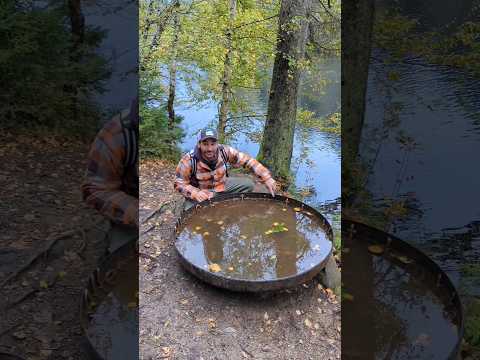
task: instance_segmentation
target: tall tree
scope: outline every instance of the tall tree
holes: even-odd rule
[[[219,140],[223,143],[225,136],[225,131],[231,95],[231,80],[232,72],[233,44],[233,31],[237,9],[237,0],[229,0],[229,25],[226,34],[226,46],[227,52],[225,56],[224,68],[222,82],[222,99],[219,112],[218,133]]]
[[[311,0],[282,0],[279,19],[277,48],[269,97],[266,122],[259,154],[259,159],[271,169],[275,177],[285,180],[290,178],[290,167],[292,155],[297,108],[297,98],[300,80],[301,63],[304,58],[308,26],[307,16],[311,6]]]
[[[175,8],[173,15],[173,35],[172,48],[171,50],[172,54],[172,58],[169,67],[169,95],[167,104],[167,108],[169,120],[168,125],[170,129],[173,129],[175,121],[175,117],[174,104],[176,89],[176,79],[177,57],[177,52],[180,28],[179,13],[178,13],[180,5],[178,1],[176,1]]]
[[[357,159],[364,118],[368,73],[372,43],[372,33],[374,17],[374,0],[363,0],[361,1],[347,1],[343,3],[342,10],[343,15],[342,22],[342,70],[341,74],[342,80],[342,136],[345,140],[342,144],[342,161],[346,164],[342,168],[342,202],[346,207],[350,205],[356,193],[355,186],[355,173],[358,169]]]

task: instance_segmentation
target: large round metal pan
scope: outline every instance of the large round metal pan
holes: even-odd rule
[[[122,267],[126,261],[131,261],[132,256],[138,256],[138,242],[133,241],[124,245],[106,257],[89,277],[87,285],[83,293],[80,306],[80,320],[83,332],[86,339],[87,350],[90,358],[96,360],[103,360],[101,353],[95,346],[95,342],[90,338],[88,331],[90,324],[92,310],[90,304],[93,302],[98,304],[101,300],[107,296],[109,292],[107,283],[109,283],[111,278],[115,276],[116,270]]]
[[[240,292],[256,292],[271,291],[295,287],[310,280],[314,277],[324,268],[332,250],[328,254],[322,261],[305,271],[289,277],[278,278],[273,280],[247,280],[223,276],[220,274],[210,272],[190,262],[182,253],[176,243],[176,248],[181,264],[192,274],[207,283],[217,287]],[[199,211],[213,203],[246,199],[258,199],[258,201],[274,201],[294,207],[299,207],[312,213],[317,220],[321,223],[326,233],[328,239],[333,243],[333,234],[332,229],[328,221],[315,209],[297,200],[283,196],[277,195],[273,198],[270,194],[260,193],[244,193],[240,194],[226,194],[217,196],[211,199],[198,204],[188,210],[183,212],[177,222],[175,229],[175,239],[187,219],[194,213]]]
[[[447,275],[441,269],[437,264],[422,252],[404,241],[396,237],[382,231],[360,223],[348,220],[342,219],[342,232],[344,236],[353,237],[355,241],[359,241],[368,245],[384,245],[386,250],[391,251],[413,260],[416,264],[420,266],[423,274],[427,273],[428,278],[436,279],[436,286],[444,302],[444,308],[451,316],[458,330],[458,337],[455,342],[455,346],[451,349],[450,353],[446,353],[444,359],[453,360],[457,359],[464,331],[464,327],[463,308],[457,291]],[[344,278],[343,281],[345,284],[349,280]],[[343,324],[343,326],[348,326],[348,324]]]

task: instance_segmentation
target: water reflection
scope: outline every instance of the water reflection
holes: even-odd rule
[[[383,246],[384,252],[376,256],[369,252],[368,247],[375,238],[375,234],[360,232],[353,236],[343,236],[344,251],[344,261],[350,265],[344,268],[342,276],[346,285],[342,291],[345,298],[342,302],[342,321],[349,324],[342,334],[346,359],[440,359],[447,358],[454,348],[458,340],[458,317],[457,309],[451,305],[452,294],[435,273],[429,270],[420,258],[412,258],[399,250]]]
[[[316,219],[313,214],[298,208],[293,208],[282,203],[272,201],[246,200],[227,201],[202,209],[187,220],[177,237],[177,246],[181,253],[192,263],[207,270],[232,278],[254,280],[270,280],[292,276],[310,269],[325,259],[331,250],[332,245],[326,234],[326,230],[321,222]]]

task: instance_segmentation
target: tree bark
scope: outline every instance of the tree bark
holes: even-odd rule
[[[356,192],[351,187],[354,179],[353,170],[357,165],[357,160],[365,112],[365,105],[372,38],[372,32],[374,17],[374,0],[364,0],[360,1],[347,1],[342,4],[342,118],[342,181],[342,187],[344,206],[348,205],[353,195],[345,191]]]
[[[79,49],[84,40],[85,28],[85,19],[81,9],[81,0],[68,0],[68,7],[72,38],[72,45],[70,58],[72,62],[77,62],[81,60],[81,54]],[[72,83],[65,86],[65,91],[71,94],[71,103],[70,105],[72,114],[72,118],[75,123],[78,121],[78,83]]]
[[[176,69],[178,41],[180,28],[179,17],[178,11],[179,3],[177,3],[175,13],[174,11],[173,17],[174,35],[172,45],[172,57],[171,62],[169,68],[169,95],[167,105],[168,116],[169,118],[168,125],[169,129],[173,129],[175,121],[174,103],[176,91]]]
[[[236,16],[236,0],[230,0],[229,13],[230,21],[226,36],[227,51],[224,64],[224,70],[222,82],[222,99],[219,111],[219,121],[217,129],[219,141],[224,143],[225,139],[225,131],[227,123],[227,117],[230,109],[231,97],[231,83],[233,52],[233,29]]]
[[[308,25],[307,15],[311,6],[311,0],[282,0],[279,19],[277,48],[269,97],[266,122],[258,158],[270,169],[275,177],[288,184],[290,177],[290,167],[293,149],[293,145],[297,108],[297,98],[301,71],[298,65],[299,61],[304,59]]]

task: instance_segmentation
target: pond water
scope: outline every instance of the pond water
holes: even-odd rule
[[[293,157],[291,170],[295,173],[295,186],[300,189],[308,187],[312,189],[313,193],[305,198],[305,202],[310,205],[317,206],[339,200],[341,187],[340,174],[340,136],[332,133],[303,129],[298,125],[295,134]],[[314,79],[312,75],[305,74],[302,82],[303,84],[299,101],[299,106],[314,112],[318,116],[322,117],[338,110],[340,99],[340,59],[336,58],[325,62],[319,65],[318,72],[323,78],[331,80],[321,91],[312,89],[310,85]],[[185,153],[195,146],[198,131],[208,125],[216,126],[216,122],[219,104],[211,99],[202,103],[200,107],[191,107],[191,105],[177,106],[176,113],[183,116],[184,120],[181,125],[186,135],[180,146]],[[265,117],[251,117],[248,128],[244,131],[236,133],[230,145],[255,157],[259,150],[259,142],[251,139],[248,134],[262,128]],[[260,90],[241,90],[242,98],[250,103],[250,110],[247,114],[266,114],[267,110],[269,84],[265,83]],[[179,93],[179,98],[187,98],[185,85],[181,80],[178,87]],[[239,113],[234,116],[243,116],[247,113]]]
[[[451,305],[452,295],[450,291],[438,277],[438,273],[432,271],[420,257],[408,254],[392,243],[390,246],[376,240],[376,234],[357,228],[353,236],[345,235],[342,240],[344,261],[352,265],[344,269],[344,276],[349,279],[342,290],[342,317],[349,325],[344,328],[342,350],[342,357],[349,359],[445,359],[454,351],[459,339],[459,315],[458,308]]]
[[[462,268],[464,264],[475,263],[480,255],[480,233],[479,229],[480,211],[478,193],[480,174],[477,164],[480,147],[480,87],[477,79],[459,70],[431,65],[418,59],[411,64],[397,63],[388,65],[377,62],[371,63],[367,95],[366,121],[362,144],[362,154],[370,161],[372,173],[367,185],[377,200],[378,207],[382,207],[382,199],[387,198],[405,201],[408,211],[406,218],[393,224],[389,230],[408,242],[418,246],[434,258],[449,275],[457,286],[463,285]],[[427,27],[441,23],[439,19],[452,18],[457,12],[450,13],[448,1],[439,6],[423,7],[414,14],[425,21]],[[480,294],[480,284],[478,279],[468,285],[468,292]],[[394,82],[385,80],[392,71],[398,74],[399,80]],[[410,145],[397,141],[398,134],[411,139]],[[408,6],[409,1],[402,1],[406,14],[414,9]],[[374,49],[373,56],[381,59],[386,54]],[[389,138],[382,138],[381,132],[389,126]]]
[[[215,203],[196,212],[187,218],[177,237],[177,248],[188,261],[200,268],[226,277],[244,280],[274,280],[293,276],[305,272],[322,263],[331,252],[332,243],[327,234],[327,230],[322,222],[312,213],[300,207],[294,207],[283,202],[253,199],[241,199]]]

